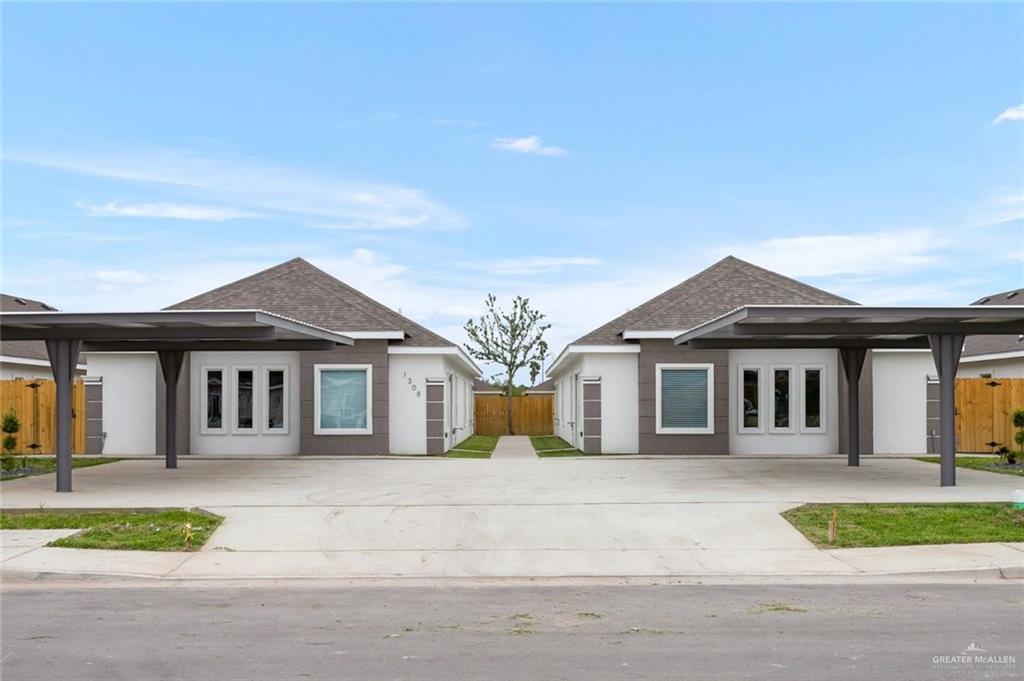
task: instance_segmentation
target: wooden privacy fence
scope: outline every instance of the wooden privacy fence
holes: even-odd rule
[[[56,383],[51,380],[35,380],[14,379],[0,381],[0,414],[11,412],[20,420],[20,431],[15,435],[18,443],[12,453],[21,454],[54,454],[56,449]],[[75,380],[73,386],[73,397],[72,401],[73,419],[72,451],[76,454],[84,453],[86,440],[85,387],[81,380]]]
[[[553,433],[553,396],[548,394],[516,396],[512,398],[513,433],[517,435],[549,435]],[[508,435],[507,414],[507,397],[499,395],[476,395],[475,400],[475,433],[482,435]]]
[[[963,452],[992,452],[995,446],[1002,445],[1015,450],[1012,414],[1017,409],[1024,409],[1024,378],[957,378],[956,383],[956,428],[957,450]]]

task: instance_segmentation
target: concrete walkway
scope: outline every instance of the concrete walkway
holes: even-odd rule
[[[492,454],[491,459],[527,461],[536,461],[538,458],[528,436],[521,436],[507,435],[500,437],[496,448]]]
[[[165,470],[161,460],[135,460],[76,470],[74,494],[54,494],[52,475],[3,482],[2,503],[5,508],[200,507],[225,517],[225,521],[199,553],[93,551],[45,547],[50,537],[2,533],[3,573],[124,575],[192,579],[407,577],[411,578],[811,576],[851,577],[936,571],[997,570],[1024,571],[1024,545],[998,543],[819,551],[778,514],[805,502],[902,502],[1005,501],[1021,483],[1020,478],[960,469],[957,488],[939,488],[935,464],[895,459],[868,460],[859,468],[848,468],[843,459],[606,459],[601,457],[540,459],[532,455],[491,459],[190,460],[183,456],[178,470]]]

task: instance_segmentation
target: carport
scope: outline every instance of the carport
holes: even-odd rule
[[[859,383],[867,351],[871,349],[928,349],[932,352],[940,383],[940,485],[956,485],[955,454],[955,379],[965,338],[971,335],[1004,335],[1024,333],[1024,309],[1018,306],[903,307],[757,305],[742,307],[683,333],[674,340],[676,345],[713,349],[776,348],[780,349],[833,348],[838,349],[847,380],[848,466],[858,466],[860,461],[859,425]]]
[[[341,334],[259,310],[222,310],[147,312],[72,313],[52,312],[18,312],[0,313],[0,330],[3,340],[38,340],[45,341],[56,385],[56,491],[69,493],[72,489],[72,379],[80,352],[157,352],[166,389],[165,468],[177,468],[176,426],[177,418],[177,386],[186,351],[329,350],[341,345],[353,345],[353,339]]]

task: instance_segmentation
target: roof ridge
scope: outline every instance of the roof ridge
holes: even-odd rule
[[[284,262],[268,267],[236,280],[231,281],[204,292],[200,293],[161,309],[168,310],[174,308],[182,309],[181,306],[200,297],[211,296],[216,296],[229,287],[233,287],[275,270],[279,270],[292,263],[299,262],[306,262],[303,258],[296,256]]]

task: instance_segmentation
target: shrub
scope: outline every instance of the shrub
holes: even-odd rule
[[[0,430],[5,434],[2,442],[4,453],[10,453],[17,447],[17,434],[20,430],[21,424],[19,420],[12,410],[5,413],[0,422]]]

